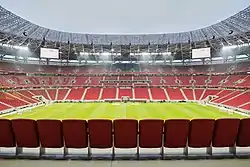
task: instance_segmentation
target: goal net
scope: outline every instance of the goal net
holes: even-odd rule
[[[129,96],[122,96],[121,99],[121,101],[126,103],[127,102],[130,100]]]
[[[206,106],[207,104],[207,102],[203,100],[198,103],[201,105]]]
[[[48,100],[45,100],[44,102],[46,106],[48,106],[52,104],[52,101]]]
[[[234,114],[234,111],[232,109],[222,108],[224,107],[219,107],[219,111],[221,112],[225,112],[229,114]]]

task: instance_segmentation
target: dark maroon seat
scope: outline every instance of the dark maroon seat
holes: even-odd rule
[[[147,119],[149,120],[140,120],[139,123],[139,146],[142,148],[158,148],[162,147],[162,143],[163,127],[164,121],[162,120],[153,120]]]
[[[27,119],[13,119],[12,121],[11,119],[12,126],[14,133],[16,141],[18,147],[22,147],[33,148],[38,147],[40,146],[37,129],[37,124],[35,120]]]
[[[48,148],[59,148],[63,147],[63,143],[62,128],[61,121],[59,120],[37,120],[37,122],[38,132],[41,144],[41,147]]]
[[[240,122],[240,124],[238,134],[236,145],[236,146],[241,147],[249,147],[250,145],[250,118],[244,118],[246,119],[242,119]]]
[[[87,125],[87,121],[85,120],[63,120],[62,123],[63,134],[65,143],[65,146],[68,148],[84,148],[88,147],[88,138]]]
[[[197,148],[206,147],[210,147],[211,145],[213,134],[215,120],[213,119],[193,119],[195,120],[191,120],[190,125],[188,142],[188,146],[190,147]]]
[[[110,120],[98,119],[88,120],[89,138],[89,143],[91,148],[110,148],[113,146],[112,131],[112,121]]]
[[[15,142],[14,135],[12,130],[11,121],[6,119],[0,119],[0,147],[14,147],[16,145]]]
[[[186,147],[187,143],[187,141],[189,130],[189,120],[181,119],[174,119],[172,120],[167,120],[165,121],[164,130],[164,147],[173,148],[182,148]]]
[[[215,147],[232,147],[235,145],[236,137],[237,139],[238,130],[240,123],[240,119],[219,119],[215,121],[215,126],[213,138],[212,142],[212,146]]]
[[[138,121],[136,120],[123,119],[119,120],[114,120],[113,124],[114,128],[114,146],[117,148],[133,148],[137,147],[137,141],[138,125]]]

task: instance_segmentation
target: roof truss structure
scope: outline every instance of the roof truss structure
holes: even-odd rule
[[[224,46],[233,45],[238,45],[250,42],[250,6],[225,20],[211,26],[192,31],[179,33],[157,34],[131,35],[111,35],[89,34],[81,34],[57,31],[42,27],[32,23],[16,15],[0,6],[0,43],[5,44],[21,46],[28,46],[34,55],[38,54],[40,47],[59,48],[61,53],[61,58],[69,59],[72,57],[79,55],[80,52],[98,53],[105,52],[119,53],[124,52],[138,53],[139,52],[152,52],[156,53],[169,52],[183,60],[191,57],[191,49],[194,48],[211,47],[215,52]]]

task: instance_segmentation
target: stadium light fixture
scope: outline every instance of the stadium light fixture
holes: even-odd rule
[[[243,44],[237,45],[223,46],[222,50],[223,49],[224,50],[228,50],[238,48],[249,46],[249,43],[245,43]]]
[[[80,52],[81,57],[82,56],[89,55],[89,53],[87,52]]]
[[[17,49],[20,50],[24,50],[28,51],[28,47],[26,46],[18,46],[14,45],[4,44],[1,43],[0,45],[4,47]]]
[[[171,52],[162,52],[164,53],[159,53],[162,54],[164,56],[170,56],[171,54]]]
[[[28,51],[28,47],[26,46],[13,46],[13,48],[23,50]]]
[[[103,56],[110,56],[112,54],[108,52],[104,52],[100,54]]]
[[[144,56],[149,56],[151,54],[147,52],[142,52],[141,55]]]
[[[238,47],[237,45],[231,45],[229,46],[223,46],[222,50],[229,50],[234,49]]]

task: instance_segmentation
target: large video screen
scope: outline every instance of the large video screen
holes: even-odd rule
[[[206,48],[202,48],[196,49],[192,49],[192,57],[193,59],[200,58],[210,58],[211,56],[211,51],[210,47]]]
[[[57,59],[59,58],[59,49],[55,49],[45,48],[40,48],[40,57],[42,58]]]

